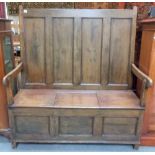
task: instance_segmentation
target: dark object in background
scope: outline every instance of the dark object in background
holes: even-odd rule
[[[150,9],[149,16],[151,17],[155,17],[155,7],[151,7]]]
[[[14,60],[12,52],[12,37],[11,24],[11,20],[3,19],[1,17],[0,22],[0,134],[4,135],[8,137],[9,135],[9,127],[8,116],[7,105],[7,101],[5,89],[3,86],[2,81],[3,77],[14,68]]]

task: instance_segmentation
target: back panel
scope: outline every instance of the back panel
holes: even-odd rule
[[[80,89],[127,89],[131,88],[132,82],[130,65],[134,60],[134,48],[136,24],[137,9],[129,10],[111,9],[101,10],[92,9],[94,10],[64,9],[32,9],[24,10],[20,9],[21,44],[22,46],[22,60],[24,64],[24,71],[22,74],[23,88],[45,88]]]

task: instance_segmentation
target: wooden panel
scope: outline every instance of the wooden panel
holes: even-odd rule
[[[109,134],[124,135],[129,135],[130,133],[130,135],[135,133],[135,126],[133,125],[104,125],[103,134]]]
[[[129,19],[112,19],[111,22],[111,41],[110,50],[110,54],[109,79],[109,84],[128,84],[128,70],[129,60],[130,46],[131,20]]]
[[[110,118],[105,118],[104,121],[105,124],[113,124],[116,125],[114,124],[119,125],[128,125],[132,124],[135,125],[137,120],[137,118],[112,118],[108,117]]]
[[[98,116],[94,118],[93,127],[93,135],[96,136],[101,136],[102,134],[102,128],[103,124],[102,126],[103,120],[102,122],[102,117],[98,117]]]
[[[130,107],[134,108],[132,107],[138,108],[140,104],[140,102],[136,95],[137,94],[135,94],[131,91],[125,90],[127,91],[120,91],[116,90],[118,91],[102,91],[97,93],[99,103],[100,107],[105,108],[111,107],[116,108],[122,107],[127,108],[132,108]]]
[[[111,134],[126,135],[130,134],[135,135],[136,129],[136,125],[137,119],[135,118],[106,118],[104,119],[103,128],[103,134]]]
[[[83,19],[82,22],[82,83],[101,83],[101,59],[102,41],[102,19]]]
[[[67,117],[63,116],[65,117],[60,117],[59,123],[60,127],[59,125],[59,131],[60,133],[58,134],[67,134],[82,135],[91,135],[92,133],[92,118],[88,117],[73,117],[75,116],[71,117]]]
[[[33,89],[35,90],[31,89],[30,90],[28,89],[23,89],[18,92],[18,95],[15,96],[14,101],[16,105],[20,106],[20,105],[24,106],[35,107],[48,107],[53,105],[54,103],[55,98],[56,94],[55,91],[51,91],[47,89],[46,90],[44,89]]]
[[[48,117],[30,116],[17,116],[15,117],[16,125],[16,132],[22,134],[22,133],[25,134],[49,134],[48,125],[49,127],[49,122]]]
[[[26,18],[25,21],[25,29],[26,47],[27,53],[26,51],[27,69],[27,82],[30,83],[45,83],[45,65],[45,58],[44,60],[45,54],[45,38],[44,34],[45,29],[44,20],[43,18]]]
[[[81,50],[81,46],[82,42],[81,41],[81,18],[74,18],[74,73],[73,71],[74,77],[74,85],[76,85],[76,86],[80,84],[81,82],[81,53],[82,55]],[[75,37],[76,35],[76,39]]]
[[[53,42],[54,60],[54,82],[57,83],[72,83],[73,79],[72,75],[73,69],[73,37],[74,33],[73,28],[73,19],[71,18],[54,18],[53,21]]]
[[[102,48],[102,56],[101,71],[101,81],[102,85],[105,85],[106,86],[108,82],[109,66],[109,60],[110,54],[109,56],[110,46],[110,31],[111,25],[110,27],[111,22],[111,18],[104,18],[103,21],[104,21],[103,26],[103,33]]]
[[[66,10],[62,9],[58,9],[54,10],[50,9],[29,9],[23,13],[25,23],[21,27],[26,32],[23,36],[26,41],[25,48],[23,43],[22,46],[22,50],[25,51],[26,55],[22,54],[22,57],[27,73],[23,72],[22,77],[23,81],[26,74],[27,80],[26,88],[40,88],[73,89],[128,89],[131,85],[130,63],[133,62],[134,32],[136,16],[136,10],[114,10],[116,9],[108,10],[78,10],[70,9]],[[37,44],[39,44],[38,49],[31,52]],[[25,58],[27,59],[27,63],[25,63]],[[119,34],[124,34],[123,37]],[[34,59],[37,55],[38,58]],[[36,35],[38,39],[35,39]],[[39,65],[35,64],[39,63]]]
[[[134,134],[128,134],[129,130],[125,131],[123,130],[128,126],[131,130],[133,125],[136,127],[135,132],[139,130],[140,126],[136,126],[135,121],[139,116],[139,110],[120,110],[90,109],[82,109],[78,108],[74,109],[54,108],[51,109],[47,108],[10,108],[10,118],[12,118],[11,125],[14,132],[17,123],[13,122],[15,117],[22,118],[22,120],[17,119],[15,120],[21,122],[24,118],[24,122],[28,120],[29,124],[26,125],[32,126],[32,131],[38,130],[35,134],[34,132],[29,133],[30,127],[26,127],[28,131],[28,133],[13,132],[14,139],[18,142],[44,142],[55,143],[53,142],[64,143],[72,142],[81,143],[110,143],[116,143],[133,144],[138,142],[138,137]],[[110,125],[115,127],[109,130],[114,130],[114,134],[104,134],[102,130],[104,127],[103,122],[104,124],[103,118],[105,118],[105,126]],[[47,126],[46,123],[48,123],[48,128],[48,132],[43,134],[39,132],[46,131]],[[30,125],[35,123],[36,129],[33,129],[34,125]],[[41,128],[39,128],[38,124],[42,124]],[[120,134],[116,134],[121,131],[124,132]],[[19,128],[22,128],[22,123]],[[48,118],[48,122],[47,121],[45,118]],[[39,118],[39,122],[37,119],[35,118]],[[29,119],[32,117],[33,119]],[[50,136],[49,134],[50,131]]]
[[[143,109],[110,109],[110,108],[103,110],[105,109],[97,108],[93,109],[85,108],[86,109],[80,108],[61,108],[50,108],[44,107],[46,108],[42,108],[34,107],[36,108],[26,107],[10,107],[10,111],[12,111],[15,115],[15,113],[19,115],[25,115],[30,116],[34,115],[39,116],[37,115],[44,116],[52,115],[59,116],[79,116],[80,113],[80,116],[89,117],[95,116],[110,117],[129,117],[139,117],[141,111],[142,113],[143,111]]]
[[[46,66],[45,64],[46,70],[46,84],[48,85],[52,85],[53,81],[53,73],[54,75],[53,71],[54,67],[53,69],[53,47],[52,49],[53,45],[52,47],[53,43],[52,45],[53,38],[52,31],[52,24],[51,22],[52,18],[48,16],[48,17],[45,18],[45,34],[46,38],[45,36],[46,43],[45,41],[46,45],[46,51],[45,49],[46,53],[45,56],[46,62]]]
[[[57,93],[56,95],[55,102],[54,106],[59,107],[75,108],[78,107],[82,108],[93,107],[91,108],[95,107],[98,107],[98,100],[96,94],[97,93],[88,93],[90,92],[86,93],[67,93],[63,92],[65,93]]]

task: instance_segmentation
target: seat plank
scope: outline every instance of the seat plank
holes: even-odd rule
[[[140,103],[139,99],[138,98],[133,91],[129,90],[121,91],[123,90],[119,91],[120,90],[115,91],[111,90],[106,90],[108,91],[102,91],[97,94],[99,102],[100,107],[103,108],[122,108],[120,107],[129,108],[135,108],[139,107]]]
[[[14,104],[10,107],[38,107],[69,108],[92,108],[105,109],[109,108],[128,109],[142,109],[139,105],[139,100],[137,96],[130,90],[101,90],[97,91],[91,90],[58,90],[52,89],[54,90],[46,89],[23,89],[18,92],[16,96],[15,95]]]
[[[55,96],[55,94],[56,96],[55,91],[53,91],[46,89],[21,89],[17,94],[14,99],[14,104],[11,106],[20,107],[45,107],[52,106],[52,102],[54,104]]]
[[[54,106],[58,107],[75,108],[99,108],[98,101],[96,94],[96,93],[92,92],[94,93],[80,93],[76,92],[70,93],[63,92],[65,93],[57,93],[55,100]]]

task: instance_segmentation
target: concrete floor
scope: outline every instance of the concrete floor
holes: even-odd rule
[[[5,137],[1,136],[0,137],[0,152],[155,152],[155,147],[146,147],[142,146],[138,149],[140,150],[134,150],[132,146],[133,145],[114,145],[94,144],[18,144],[17,148],[12,150],[10,142]]]

